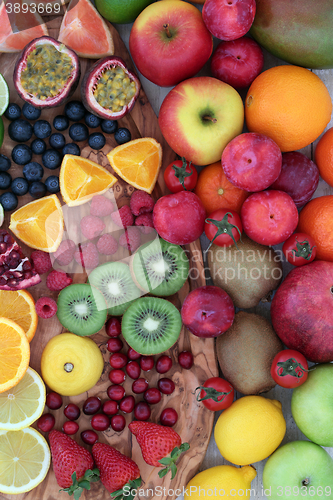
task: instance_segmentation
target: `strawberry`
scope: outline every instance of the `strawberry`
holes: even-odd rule
[[[136,496],[130,493],[132,488],[136,490],[141,484],[140,470],[134,461],[121,453],[111,446],[103,443],[96,443],[93,445],[92,452],[93,456],[100,473],[100,479],[105,488],[110,492],[112,497],[119,500],[126,496],[126,499],[131,500]]]
[[[98,469],[93,469],[94,463],[93,459],[89,451],[79,445],[71,438],[67,435],[57,430],[52,430],[49,434],[49,438],[52,458],[53,468],[58,485],[71,496],[74,494],[74,499],[78,500],[84,488],[90,490],[90,483],[99,480],[99,473]]]
[[[179,435],[171,428],[157,424],[141,421],[134,421],[129,424],[129,428],[136,438],[141,449],[144,460],[150,465],[158,467],[167,466],[159,472],[159,477],[163,477],[171,470],[172,476],[172,480],[175,476],[177,471],[176,462],[180,455],[190,447],[188,443],[182,443]]]

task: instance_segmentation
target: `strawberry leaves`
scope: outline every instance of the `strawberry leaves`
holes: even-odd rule
[[[165,465],[166,467],[161,470],[158,474],[160,478],[164,477],[170,470],[171,472],[171,479],[175,479],[174,478],[177,472],[177,469],[176,462],[182,453],[186,451],[191,447],[188,443],[182,443],[179,447],[175,447],[172,451],[170,455],[170,456],[162,458],[159,462],[161,465]]]
[[[80,497],[84,489],[90,490],[91,486],[91,482],[95,482],[99,480],[100,475],[99,471],[96,467],[94,470],[89,469],[85,471],[84,477],[78,481],[76,477],[76,472],[73,473],[71,477],[73,482],[71,486],[67,488],[60,489],[59,492],[66,491],[70,497],[71,496],[74,495],[74,500],[78,500]]]
[[[133,500],[136,495],[136,491],[132,491],[137,489],[141,484],[142,480],[141,481],[141,477],[138,478],[127,483],[120,489],[111,493],[111,497],[116,500],[122,500],[124,496],[125,496],[127,500]]]

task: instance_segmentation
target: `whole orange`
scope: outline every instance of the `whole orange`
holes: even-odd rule
[[[200,198],[208,215],[218,209],[223,208],[234,210],[239,213],[243,203],[250,193],[233,185],[227,178],[224,172],[220,161],[219,161],[207,166],[200,172],[195,190],[195,194]]]
[[[317,164],[321,177],[331,186],[333,186],[333,127],[326,131],[319,141],[316,147],[315,152],[315,163]]]
[[[333,195],[327,195],[313,199],[304,206],[299,215],[299,222],[297,232],[302,232],[307,234],[313,238],[317,247],[316,259],[328,261],[333,261]]]
[[[317,139],[330,121],[332,110],[332,101],[326,86],[319,77],[307,69],[291,65],[283,65],[271,68],[258,75],[249,88],[245,102],[245,116],[247,126],[250,132],[261,133],[270,137],[278,144],[282,152],[298,150],[308,145]]]

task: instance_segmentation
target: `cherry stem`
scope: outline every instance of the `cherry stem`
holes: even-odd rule
[[[192,162],[189,163],[189,167],[191,171],[192,172],[186,172],[187,163],[186,159],[183,157],[181,158],[182,162],[182,166],[180,167],[179,167],[174,164],[173,163],[172,167],[175,173],[175,176],[183,187],[186,192],[185,183],[184,185],[185,179],[186,177],[190,177],[193,173],[193,168],[192,170],[191,164]]]
[[[232,229],[236,229],[238,231],[240,238],[241,236],[241,232],[237,226],[232,224],[228,221],[228,216],[232,217],[233,219],[233,215],[229,212],[227,212],[222,219],[223,220],[209,219],[209,218],[204,221],[207,223],[216,225],[217,231],[214,237],[211,241],[206,251],[207,252],[217,237],[223,234],[227,235],[231,237],[237,249],[238,249],[238,247],[235,238],[233,234]]]
[[[165,31],[166,35],[168,38],[172,38],[172,36],[169,29],[169,24],[167,23],[163,25],[163,27]]]
[[[197,395],[196,396],[197,401],[201,402],[205,400],[212,399],[213,401],[218,403],[223,401],[227,395],[228,395],[232,392],[232,388],[229,392],[220,392],[216,390],[217,389],[210,387],[200,386],[195,389],[195,392],[199,391]],[[206,394],[204,397],[200,398],[200,396],[202,389]]]

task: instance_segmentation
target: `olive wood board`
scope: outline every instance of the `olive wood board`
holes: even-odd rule
[[[143,482],[141,488],[145,490],[144,498],[148,500],[157,496],[162,499],[174,499],[198,470],[204,458],[212,431],[214,414],[197,401],[194,392],[197,386],[202,385],[206,379],[218,374],[213,339],[202,339],[191,334],[183,327],[178,341],[167,353],[173,358],[173,367],[165,376],[172,378],[176,387],[173,395],[162,395],[161,403],[152,406],[151,422],[158,422],[160,414],[165,407],[172,407],[177,410],[179,418],[174,428],[180,435],[183,442],[190,443],[190,449],[178,460],[178,473],[173,481],[169,472],[162,480],[158,475],[159,469],[145,463],[136,439],[132,437],[127,425],[122,432],[116,433],[110,427],[107,431],[99,433],[99,441],[108,443],[126,455],[131,456],[139,466]],[[132,112],[119,121],[120,126],[127,127],[130,131],[133,139],[141,137],[152,137],[162,144],[163,151],[163,163],[153,195],[155,200],[168,192],[163,179],[163,171],[176,157],[164,139],[159,128],[157,119],[142,88]],[[98,396],[103,402],[108,399],[106,390],[110,383],[108,376],[110,370],[109,355],[106,346],[108,338],[104,329],[91,337],[99,345],[105,361],[103,373],[97,385],[87,392],[75,397],[63,397],[64,403],[61,409],[52,412],[56,420],[55,429],[61,430],[65,419],[63,409],[70,401],[81,406],[88,396]],[[206,284],[200,242],[198,240],[184,247],[190,262],[190,276],[180,291],[169,298],[179,310],[187,294],[193,289]],[[30,366],[40,373],[40,361],[43,350],[49,339],[65,330],[56,317],[47,320],[39,319],[38,328],[34,338],[31,343],[31,357]],[[60,492],[51,465],[48,475],[39,486],[26,494],[16,495],[17,500],[50,500],[66,498],[66,493]],[[9,85],[11,102],[16,102],[22,106],[23,102],[14,89],[12,74],[18,54],[0,54],[0,70]],[[81,155],[95,161],[112,172],[106,154],[117,145],[112,135],[108,135],[105,147],[99,152],[92,151],[87,144],[80,143]],[[133,188],[120,179],[107,195],[116,199],[118,207],[128,204]],[[130,56],[116,29],[109,25],[113,37],[116,55],[124,59],[129,68],[134,69]],[[91,490],[83,492],[81,496],[82,500],[103,500],[111,497],[100,481],[92,484]],[[194,358],[194,365],[191,370],[184,370],[177,363],[178,353],[185,349],[192,351]],[[29,289],[35,300],[44,295],[57,299],[57,292],[50,292],[46,286],[44,275],[40,284]],[[79,431],[73,438],[88,449],[92,448],[83,443],[80,437],[81,431],[91,428],[88,416],[81,412],[79,420]],[[4,117],[5,139],[0,152],[10,157],[15,143],[7,136],[8,121]],[[63,112],[63,106],[42,111],[41,119],[46,119],[52,124],[53,118]],[[61,18],[57,17],[48,21],[49,35],[57,38]],[[156,387],[159,376],[156,371],[140,373],[149,380],[149,387]],[[73,233],[78,233],[78,219],[70,216],[71,228],[65,227],[70,237],[74,240]],[[85,282],[87,277],[83,272],[74,269],[73,282]],[[81,58],[81,77],[95,61]],[[10,172],[13,178],[22,175],[22,167],[12,164]],[[127,377],[124,386],[127,394],[131,394],[132,380]],[[30,195],[25,195],[19,199],[19,207],[31,201]],[[81,214],[89,213],[89,203],[79,207]],[[52,171],[45,169],[44,179],[50,175],[59,173],[59,169]],[[80,85],[71,98],[80,100]],[[10,216],[7,212],[3,227],[8,228]],[[26,253],[30,255],[31,249],[19,242]],[[12,499],[12,495],[4,495],[0,493],[0,498]],[[130,415],[125,415],[127,424],[134,418]],[[40,161],[40,157],[33,155],[33,161]],[[136,401],[143,399],[141,395],[135,395]],[[69,143],[68,129],[64,134]],[[161,493],[154,494],[158,485]],[[117,258],[127,258],[124,253]]]

